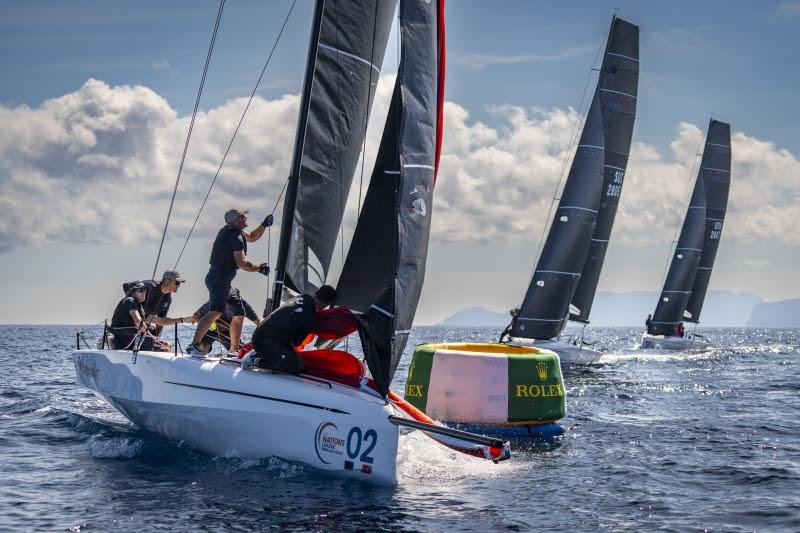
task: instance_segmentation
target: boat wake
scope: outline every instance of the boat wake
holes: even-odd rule
[[[517,460],[515,455],[513,460],[496,463],[479,458],[471,457],[445,447],[418,431],[401,433],[398,449],[398,475],[401,485],[404,481],[417,481],[424,480],[428,483],[459,481],[466,478],[470,479],[508,477],[531,466],[526,462]]]

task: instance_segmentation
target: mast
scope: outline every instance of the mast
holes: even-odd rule
[[[305,75],[292,162],[284,204],[278,253],[275,269],[275,277],[271,312],[281,305],[281,296],[285,280],[285,270],[291,237],[303,149],[308,118],[310,98],[313,82],[321,26],[325,0],[316,0]]]

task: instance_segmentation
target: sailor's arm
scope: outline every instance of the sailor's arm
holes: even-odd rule
[[[259,265],[251,262],[248,260],[244,251],[237,251],[233,253],[233,255],[235,260],[238,267],[243,270],[249,272],[259,272]]]
[[[267,227],[271,226],[273,222],[273,215],[269,214],[264,220],[257,228],[250,232],[243,232],[245,238],[247,242],[254,242],[258,240],[264,233]]]
[[[172,325],[178,323],[192,323],[196,322],[193,316],[187,317],[179,317],[175,318],[165,317],[159,317],[155,315],[148,315],[146,321],[150,323],[163,326],[166,325]]]
[[[129,309],[129,313],[137,329],[145,330],[146,326],[142,319],[142,318],[137,309]]]

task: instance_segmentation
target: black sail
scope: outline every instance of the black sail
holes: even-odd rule
[[[730,128],[729,124],[711,119],[703,152],[702,165],[699,172],[702,177],[706,207],[705,231],[701,257],[684,316],[690,322],[698,322],[709,283],[721,235],[727,204],[731,173],[731,157]]]
[[[511,332],[512,337],[540,339],[552,339],[559,335],[567,320],[570,302],[583,268],[596,222],[603,182],[604,146],[604,134],[601,98],[596,93],[591,104],[580,140],[557,210],[519,313],[512,323]]]
[[[697,177],[681,231],[659,301],[652,319],[651,334],[673,336],[679,322],[683,321],[683,317],[695,280],[702,252],[706,222],[706,202],[702,166]],[[703,164],[707,160],[704,153]]]
[[[612,22],[597,88],[597,93],[600,99],[603,118],[605,149],[604,178],[597,220],[585,264],[572,300],[570,319],[587,323],[599,280],[619,201],[627,166],[635,119],[637,101],[639,68],[639,27],[624,20],[615,17]]]
[[[326,279],[351,183],[361,151],[370,110],[381,68],[396,4],[395,0],[324,0],[304,136],[300,141],[301,152],[293,155],[301,158],[294,205],[285,205],[283,223],[291,224],[291,233],[280,243],[288,249],[285,267],[277,264],[276,272],[286,286],[300,292],[314,292]]]
[[[436,2],[401,0],[400,16],[401,46],[401,61],[383,136],[365,200],[337,289],[337,303],[364,314],[359,317],[359,331],[368,365],[379,392],[386,394],[408,338],[424,280],[432,207],[432,199],[441,135],[441,116],[444,76],[443,0]]]

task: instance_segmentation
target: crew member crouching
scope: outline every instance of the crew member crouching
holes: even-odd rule
[[[304,293],[292,302],[283,305],[267,316],[255,330],[252,337],[252,341],[254,352],[242,360],[242,368],[253,366],[294,374],[302,373],[304,366],[302,360],[295,351],[294,346],[300,345],[309,333],[313,331],[317,324],[317,312],[332,304],[335,300],[336,292],[332,286],[322,285],[313,296]]]

